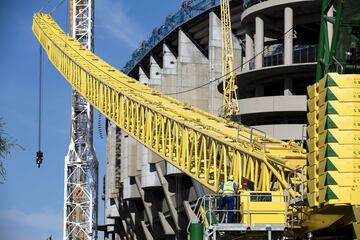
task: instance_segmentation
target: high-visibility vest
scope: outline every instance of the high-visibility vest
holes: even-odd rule
[[[235,190],[234,187],[234,182],[232,181],[228,181],[224,184],[223,191],[223,195],[233,195]]]

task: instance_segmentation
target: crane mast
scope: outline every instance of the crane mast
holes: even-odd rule
[[[236,90],[237,88],[235,83],[236,79],[234,68],[234,58],[232,33],[231,22],[230,9],[230,5],[229,0],[221,0],[221,15],[222,49],[222,65],[223,87],[223,113],[224,117],[229,117],[235,115],[239,113],[239,109]]]
[[[93,146],[93,110],[91,105],[74,89],[72,90],[71,123],[70,143],[68,153],[65,158],[64,189],[64,212],[63,235],[63,240],[90,240],[97,239],[97,207],[98,173],[98,163]],[[93,51],[94,13],[94,0],[70,0],[70,34],[84,46],[91,51]]]

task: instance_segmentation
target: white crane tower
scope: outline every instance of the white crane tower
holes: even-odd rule
[[[64,191],[64,212],[63,235],[63,240],[93,240],[97,239],[97,217],[98,175],[98,163],[93,146],[93,110],[90,104],[73,89],[72,94],[71,121],[71,138],[68,153],[65,158]],[[70,34],[92,52],[93,50],[94,16],[94,0],[70,0]]]

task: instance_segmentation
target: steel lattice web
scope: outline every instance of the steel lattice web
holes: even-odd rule
[[[97,223],[97,199],[98,177],[98,163],[93,148],[92,137],[93,119],[92,106],[74,89],[72,93],[71,126],[71,140],[68,153],[65,159],[64,208],[64,219],[63,240],[78,239],[84,240],[97,239],[97,233],[96,229]],[[71,35],[89,50],[93,50],[93,0],[70,0]]]

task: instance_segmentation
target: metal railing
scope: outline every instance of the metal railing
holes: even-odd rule
[[[255,193],[257,192],[249,194],[241,194],[233,195],[234,199],[234,209],[219,209],[219,207],[222,203],[223,195],[216,194],[212,195],[206,195],[198,199],[194,207],[194,212],[196,216],[196,219],[190,219],[189,224],[187,229],[189,233],[190,224],[195,222],[202,223],[206,229],[211,228],[211,226],[220,224],[224,224],[228,222],[227,219],[229,213],[233,212],[233,220],[231,224],[240,224],[245,222],[246,224],[245,228],[248,228],[257,223],[252,221],[252,214],[284,214],[284,226],[287,221],[286,216],[288,212],[287,207],[287,202],[288,196],[283,194],[263,193]],[[284,203],[284,210],[273,210],[268,208],[253,210],[255,209],[250,209],[250,202],[259,202],[280,203]],[[242,209],[241,201],[244,202],[244,198],[246,198],[246,204],[244,204],[247,208]]]
[[[307,169],[306,171],[306,166],[303,166],[290,173],[288,176],[289,190],[295,191],[299,194],[295,197],[293,197],[289,196],[289,200],[288,205],[289,203],[290,216],[288,219],[288,223],[291,228],[295,228],[296,226],[300,226],[300,225],[304,218],[304,213],[303,209],[306,204],[307,183],[308,183],[306,175]]]
[[[317,50],[318,46],[316,45],[309,45],[307,46],[295,47],[294,51],[293,52],[293,64],[302,63],[317,62]],[[284,64],[283,59],[284,58],[283,53],[283,49],[278,50],[272,52],[274,53],[264,56],[264,67],[275,66]]]

